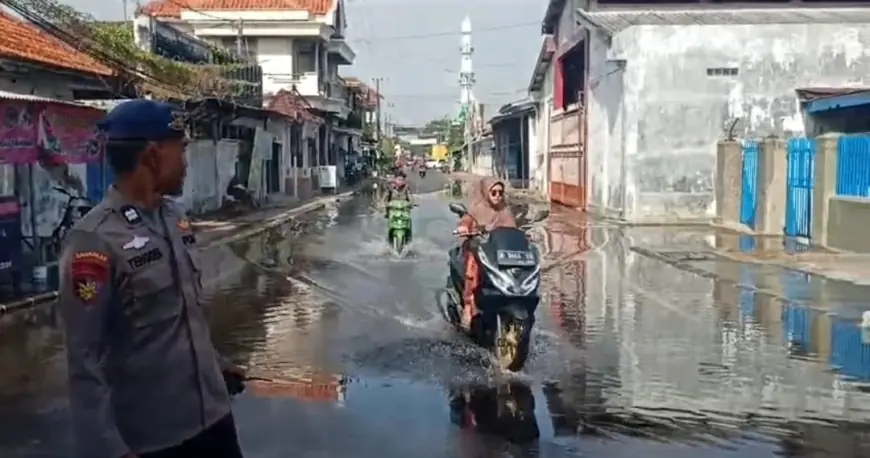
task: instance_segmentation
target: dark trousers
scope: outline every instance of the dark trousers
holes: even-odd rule
[[[144,454],[138,458],[243,458],[232,414],[225,417],[197,435],[176,446],[166,449]]]

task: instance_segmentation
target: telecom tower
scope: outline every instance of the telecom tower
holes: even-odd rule
[[[474,100],[473,93],[473,87],[475,83],[475,75],[473,71],[472,60],[473,51],[472,40],[472,28],[470,19],[467,15],[462,22],[461,27],[461,63],[459,77],[459,82],[461,89],[461,96],[460,100],[464,111],[468,114],[470,106]]]

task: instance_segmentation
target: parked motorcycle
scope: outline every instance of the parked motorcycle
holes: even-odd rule
[[[401,199],[394,199],[387,203],[388,213],[388,242],[393,249],[397,254],[401,254],[406,246],[411,240],[412,230],[411,215],[412,203],[407,200]]]
[[[349,163],[345,165],[344,177],[347,185],[352,186],[359,182],[360,178],[360,171],[354,163]]]
[[[250,209],[255,209],[260,207],[259,202],[254,195],[252,191],[242,184],[235,178],[233,178],[226,188],[226,195],[230,197],[235,202]]]
[[[521,370],[528,357],[531,333],[540,296],[539,292],[541,268],[539,251],[528,239],[523,231],[517,228],[496,228],[489,232],[481,228],[476,232],[461,235],[470,236],[469,247],[480,266],[481,282],[475,298],[479,313],[467,334],[479,345],[492,351],[502,368],[511,371]],[[465,264],[461,246],[450,249],[448,264],[449,269],[444,294],[438,295],[439,305],[446,320],[459,330],[464,332],[461,325],[463,291],[465,284]],[[466,206],[452,202],[449,207],[452,212],[461,218],[467,214]]]

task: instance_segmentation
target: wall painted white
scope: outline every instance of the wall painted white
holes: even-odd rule
[[[794,119],[799,119],[794,89],[804,87],[838,87],[862,84],[870,66],[870,57],[862,51],[870,42],[870,24],[795,24],[787,25],[696,25],[634,26],[616,34],[611,40],[594,32],[590,40],[589,154],[591,205],[624,215],[627,219],[710,217],[714,209],[713,184],[715,144],[730,117],[743,112],[737,133],[752,138],[794,130]],[[734,67],[740,72],[735,76],[707,76],[707,68]],[[622,70],[618,61],[626,61]]]
[[[265,94],[276,93],[282,89],[289,89],[293,82],[293,38],[287,37],[259,37],[257,40],[257,60],[263,71],[263,90]]]

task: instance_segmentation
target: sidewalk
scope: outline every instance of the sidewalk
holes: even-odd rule
[[[192,218],[191,225],[197,235],[199,250],[207,250],[251,237],[287,222],[301,215],[323,209],[328,202],[349,197],[357,190],[367,185],[368,180],[364,180],[353,187],[342,186],[334,195],[315,196],[305,202],[291,197],[283,197],[261,209],[225,219],[221,219],[217,216],[207,219]],[[55,300],[58,296],[56,288],[45,292],[25,294],[22,298],[8,300],[0,305],[0,317],[8,313],[29,308],[37,305]]]
[[[836,252],[816,247],[785,237],[760,236],[740,233],[719,229],[715,236],[707,239],[708,248],[718,257],[735,262],[772,266],[840,281],[863,285],[870,285],[870,254],[850,252]]]

